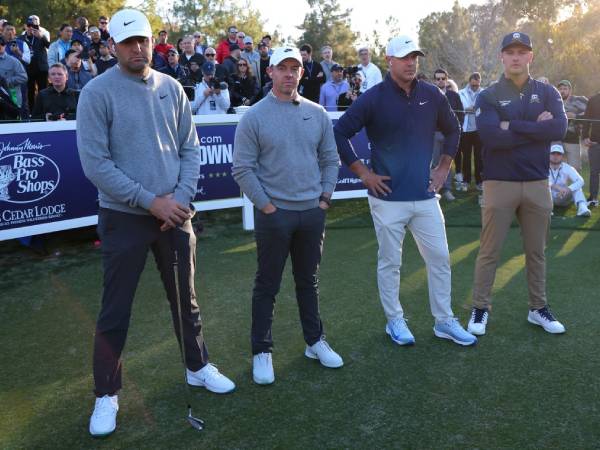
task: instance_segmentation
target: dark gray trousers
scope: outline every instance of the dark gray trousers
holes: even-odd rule
[[[204,343],[200,316],[194,288],[195,255],[196,239],[189,219],[180,227],[161,233],[159,221],[155,217],[130,214],[101,208],[98,217],[98,233],[102,242],[101,248],[104,275],[101,311],[98,316],[94,344],[93,366],[95,385],[95,394],[100,397],[106,394],[113,395],[121,388],[121,376],[122,366],[121,355],[127,336],[133,300],[140,276],[144,268],[148,251],[152,250],[169,301],[175,333],[179,340],[179,324],[173,265],[176,248],[178,255],[179,287],[180,291],[186,365],[191,370],[196,371],[208,364],[208,353]]]

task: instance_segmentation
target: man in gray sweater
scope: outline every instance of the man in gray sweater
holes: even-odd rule
[[[319,360],[325,367],[335,368],[343,366],[343,359],[330,348],[325,339],[319,311],[318,272],[324,236],[325,216],[337,178],[339,162],[330,118],[322,107],[300,96],[296,90],[303,73],[302,60],[298,48],[283,47],[275,50],[271,57],[268,72],[273,81],[272,91],[243,116],[236,129],[233,165],[233,176],[243,191],[255,205],[255,231],[258,265],[252,299],[252,323],[251,338],[253,357],[253,379],[258,384],[270,384],[275,381],[271,355],[273,343],[271,332],[276,294],[279,290],[286,259],[291,254],[297,299],[306,347],[304,356]]]
[[[83,170],[99,191],[98,233],[102,241],[102,254],[104,273],[102,304],[96,327],[93,361],[96,401],[89,428],[91,435],[100,436],[111,434],[115,430],[118,407],[117,391],[121,388],[121,354],[125,343],[134,295],[149,249],[153,252],[168,298],[177,336],[183,343],[188,384],[204,387],[215,393],[231,392],[236,386],[209,363],[194,288],[195,253],[196,239],[191,225],[192,209],[190,203],[196,194],[200,163],[199,144],[192,118],[190,105],[180,84],[169,76],[150,69],[152,31],[146,16],[137,10],[125,9],[115,14],[110,23],[110,31],[119,64],[88,83],[81,92],[77,113],[77,142]],[[177,257],[179,270],[180,298],[177,298],[173,265]],[[181,308],[183,336],[179,336],[178,302]]]

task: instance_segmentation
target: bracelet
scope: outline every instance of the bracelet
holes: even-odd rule
[[[319,202],[323,202],[325,203],[329,206],[331,206],[331,199],[328,197],[321,195],[319,198]]]

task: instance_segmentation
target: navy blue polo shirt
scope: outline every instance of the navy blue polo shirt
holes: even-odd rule
[[[555,87],[530,78],[521,89],[503,75],[498,82],[481,92],[476,101],[476,124],[483,146],[483,180],[519,181],[531,181],[547,179],[549,171],[549,154],[551,141],[562,140],[567,130],[567,119],[562,98]],[[545,111],[551,112],[554,119],[537,122],[538,116]],[[509,121],[509,129],[503,131],[500,127],[500,121]]]
[[[392,192],[379,198],[390,201],[415,201],[433,198],[436,193],[428,192],[435,131],[439,129],[445,135],[443,153],[453,157],[457,150],[460,134],[459,123],[446,97],[437,87],[425,82],[415,80],[409,95],[394,82],[389,73],[383,82],[374,86],[359,96],[337,122],[334,131],[339,154],[345,164],[352,165],[358,158],[349,140],[364,127],[371,145],[371,168],[377,175],[386,175],[392,177],[387,183]]]

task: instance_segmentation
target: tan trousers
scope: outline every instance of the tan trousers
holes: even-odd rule
[[[565,155],[567,162],[579,172],[581,171],[581,159],[582,151],[580,143],[562,143],[565,151]]]
[[[500,181],[488,180],[483,183],[482,229],[480,241],[480,248],[476,263],[473,290],[473,306],[483,309],[491,307],[491,293],[503,244],[515,214],[520,226],[526,262],[530,309],[539,309],[546,306],[545,249],[549,228],[551,212],[553,207],[548,181],[544,180],[525,182]]]

